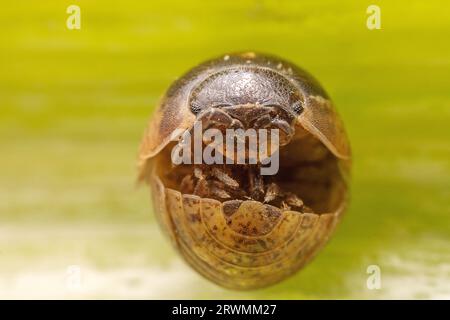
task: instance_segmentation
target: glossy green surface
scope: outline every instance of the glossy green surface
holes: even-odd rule
[[[83,1],[76,1],[81,8],[81,30],[68,30],[65,25],[67,1],[14,1],[1,4],[0,17],[0,298],[79,298],[271,298],[275,299],[344,298],[450,298],[450,41],[450,5],[445,1],[376,1],[381,8],[382,30],[366,29],[366,8],[372,2],[356,1],[268,1]],[[166,88],[176,77],[203,60],[229,51],[255,50],[279,55],[296,63],[317,77],[333,98],[346,125],[353,148],[354,160],[351,206],[333,239],[309,266],[290,279],[268,289],[246,292],[235,292],[222,289],[204,280],[186,266],[170,247],[155,224],[149,201],[148,189],[135,187],[137,148],[151,111]],[[368,265],[378,265],[381,270],[381,290],[369,290],[366,285]],[[72,285],[77,273],[72,270],[80,270],[81,287]]]

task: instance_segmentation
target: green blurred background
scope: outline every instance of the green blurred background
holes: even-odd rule
[[[450,4],[446,1],[188,1],[16,1],[2,1],[0,14],[0,298],[269,298],[273,299],[346,298],[450,298],[450,292]],[[346,124],[354,154],[354,163],[351,206],[333,239],[311,264],[292,278],[264,290],[241,292],[225,290],[203,279],[185,265],[163,237],[155,223],[147,188],[135,188],[137,150],[143,131],[159,97],[176,77],[203,60],[229,51],[254,50],[276,54],[297,63],[317,77],[332,96]],[[81,7],[81,30],[68,30],[66,9],[72,3]],[[381,7],[381,30],[368,30],[366,9],[372,3]],[[366,285],[368,265],[378,265],[381,271],[382,288],[370,291]]]

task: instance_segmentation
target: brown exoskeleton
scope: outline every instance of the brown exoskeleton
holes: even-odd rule
[[[327,241],[343,213],[348,197],[348,177],[350,165],[350,149],[344,128],[329,98],[318,82],[307,73],[289,62],[275,57],[248,52],[227,55],[201,64],[176,81],[168,90],[151,122],[143,140],[140,153],[140,178],[151,186],[155,211],[163,228],[186,261],[203,276],[225,287],[244,289],[263,287],[280,281],[304,266]],[[225,133],[227,129],[245,130],[252,129],[277,130],[279,134],[279,172],[274,175],[262,175],[260,171],[261,163],[226,163],[220,164],[192,163],[174,164],[171,160],[171,152],[193,128],[195,122],[200,122],[205,130],[213,128]]]

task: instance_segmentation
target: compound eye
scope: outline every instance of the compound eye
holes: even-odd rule
[[[202,108],[201,107],[198,103],[194,102],[192,102],[191,105],[191,110],[195,115],[199,113],[200,112]]]
[[[296,101],[292,106],[292,110],[298,115],[300,115],[303,111],[304,110],[303,103],[300,101]]]

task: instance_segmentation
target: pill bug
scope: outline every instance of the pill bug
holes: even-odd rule
[[[161,226],[185,261],[203,276],[224,287],[236,289],[252,289],[268,286],[284,279],[304,267],[327,241],[338,223],[347,205],[351,153],[344,127],[329,97],[317,81],[306,72],[288,61],[269,55],[246,52],[225,55],[198,65],[172,84],[162,99],[145,132],[139,155],[139,179],[150,185],[155,213]],[[259,173],[260,164],[174,164],[171,158],[173,149],[183,140],[183,134],[192,131],[195,121],[201,121],[205,126],[224,130],[228,128],[264,128],[280,130],[279,169],[275,175],[264,176]]]

